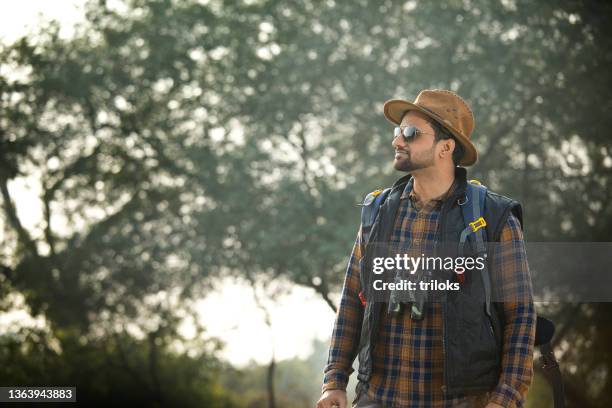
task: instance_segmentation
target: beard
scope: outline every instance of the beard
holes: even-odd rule
[[[434,147],[417,155],[413,156],[411,151],[402,150],[403,154],[401,154],[400,158],[395,158],[394,163],[394,167],[396,170],[409,173],[417,170],[433,166],[434,164]]]

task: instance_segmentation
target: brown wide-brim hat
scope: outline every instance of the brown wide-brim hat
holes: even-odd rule
[[[474,164],[477,160],[477,152],[475,147],[470,138],[472,132],[474,128],[474,116],[468,104],[458,95],[450,91],[434,89],[435,90],[424,90],[420,92],[413,103],[405,100],[397,99],[393,99],[384,103],[384,114],[387,119],[393,123],[399,125],[405,113],[411,110],[419,111],[430,118],[449,131],[464,148],[464,154],[459,164],[463,166],[469,166]]]

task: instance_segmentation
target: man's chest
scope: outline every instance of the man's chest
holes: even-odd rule
[[[433,246],[438,237],[439,224],[440,218],[440,211],[437,205],[427,205],[418,209],[408,200],[402,200],[398,209],[396,216],[392,233],[390,239],[390,243],[396,246],[398,245],[407,250],[414,251],[414,250],[427,249]]]

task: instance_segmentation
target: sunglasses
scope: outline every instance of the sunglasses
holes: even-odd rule
[[[410,126],[400,127],[399,126],[394,128],[394,138],[400,135],[402,135],[405,141],[408,142],[413,140],[420,134],[429,134],[425,132],[424,132],[413,126]]]

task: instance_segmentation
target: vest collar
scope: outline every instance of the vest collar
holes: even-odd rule
[[[465,195],[465,193],[467,186],[467,170],[462,167],[455,167],[455,179],[456,187],[452,193],[446,196],[444,201],[451,200],[455,200]],[[412,182],[413,182],[411,174],[407,174],[399,179],[394,183],[392,187],[392,191],[400,188],[403,190],[407,188],[411,188]]]

